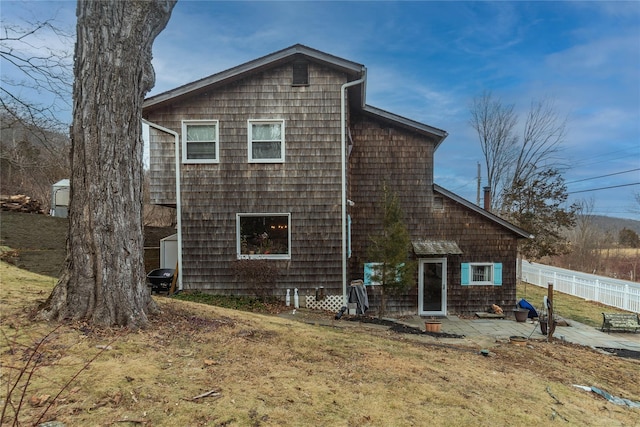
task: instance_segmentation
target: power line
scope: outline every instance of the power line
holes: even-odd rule
[[[627,158],[631,155],[638,155],[636,148],[625,148],[618,150],[614,151],[595,155],[591,154],[585,157],[579,158],[573,160],[573,168],[580,167],[584,167],[596,164]],[[625,153],[625,155],[619,157],[609,158],[608,159],[605,157],[613,155],[618,153]],[[599,159],[590,163],[586,163],[594,159]]]
[[[635,168],[637,169],[633,169],[625,171],[608,174],[594,177],[571,181],[566,182],[566,184],[581,182],[589,180],[607,177],[611,176],[618,175],[635,171],[639,171],[640,169],[640,168]]]
[[[604,187],[577,191],[571,192],[566,193],[568,194],[574,194],[587,192],[594,191],[609,189],[624,187],[636,185],[640,185],[640,182],[635,182],[637,183],[632,183],[619,185]]]

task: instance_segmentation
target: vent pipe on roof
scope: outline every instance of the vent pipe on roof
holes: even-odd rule
[[[491,211],[491,189],[489,186],[485,186],[484,188],[483,186],[484,198],[484,209],[489,212]]]

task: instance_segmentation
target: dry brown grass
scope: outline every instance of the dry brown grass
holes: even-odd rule
[[[482,357],[476,348],[423,336],[407,336],[370,326],[337,321],[334,326],[320,326],[276,317],[229,310],[163,298],[157,299],[164,312],[144,331],[98,330],[81,323],[62,324],[43,345],[39,366],[31,379],[20,415],[21,424],[31,425],[47,406],[38,406],[45,395],[55,396],[75,373],[81,373],[53,404],[44,419],[57,419],[71,426],[133,425],[156,426],[292,426],[531,425],[546,425],[554,420],[569,425],[638,425],[640,410],[613,405],[595,394],[576,389],[572,384],[594,385],[618,396],[640,401],[640,362],[603,355],[586,348],[560,343],[535,342],[525,347],[497,343],[492,349],[492,357]],[[37,301],[45,299],[54,283],[51,278],[26,273],[2,262],[1,325],[2,399],[6,397],[7,385],[12,383],[36,343],[57,325],[29,321],[28,314]],[[83,371],[83,366],[100,352],[100,346],[109,346]],[[212,390],[212,396],[193,399]],[[20,394],[11,395],[15,405]]]
[[[636,258],[640,257],[640,248],[626,248],[614,247],[616,248],[602,249],[600,251],[600,255],[605,257],[608,256],[613,256],[627,258]]]

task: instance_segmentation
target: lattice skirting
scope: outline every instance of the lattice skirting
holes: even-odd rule
[[[316,301],[315,295],[306,296],[306,307],[310,309],[334,311],[338,312],[343,305],[343,299],[342,295],[328,295],[323,299],[319,301]]]

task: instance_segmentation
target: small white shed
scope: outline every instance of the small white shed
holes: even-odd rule
[[[177,233],[161,239],[160,244],[160,268],[166,268],[175,269],[177,264],[178,256],[178,246]]]
[[[52,194],[51,203],[50,216],[57,217],[66,218],[68,215],[68,211],[70,195],[70,183],[69,179],[63,179],[59,181],[52,185]]]

